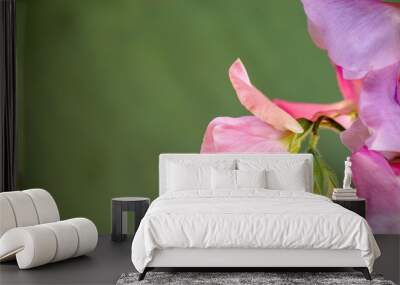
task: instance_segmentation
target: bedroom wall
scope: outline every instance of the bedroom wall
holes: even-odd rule
[[[18,105],[19,146],[18,184],[20,188],[42,187],[48,189],[57,201],[63,218],[82,216],[92,218],[102,234],[110,232],[110,198],[117,196],[141,196],[156,197],[158,179],[157,172],[158,154],[164,152],[198,152],[205,129],[209,121],[216,116],[239,116],[248,114],[238,101],[227,77],[227,68],[239,56],[246,65],[254,83],[271,98],[277,97],[293,101],[332,102],[341,99],[331,66],[325,54],[316,48],[308,36],[304,12],[299,1],[268,1],[214,0],[193,1],[181,0],[168,1],[124,0],[115,1],[103,0],[18,0]],[[343,160],[348,153],[336,134],[324,131],[321,141],[321,152],[342,180]]]

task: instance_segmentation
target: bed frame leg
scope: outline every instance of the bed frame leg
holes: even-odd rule
[[[356,269],[354,270],[360,271],[362,272],[366,280],[372,280],[371,276],[367,267],[358,267],[353,269]]]
[[[364,267],[362,270],[362,272],[364,276],[367,280],[372,280],[371,276],[369,272],[368,268]]]
[[[138,281],[142,281],[145,277],[148,270],[148,268],[146,267],[143,272],[139,274]]]

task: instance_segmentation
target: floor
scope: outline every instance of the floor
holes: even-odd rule
[[[130,259],[130,251],[131,241],[128,240],[123,242],[117,243],[111,241],[110,236],[100,236],[98,245],[95,251],[87,256],[83,256],[68,260],[28,270],[19,270],[15,262],[11,262],[0,264],[0,285],[29,284],[115,284],[122,273],[135,271]]]
[[[88,255],[28,270],[19,270],[15,262],[11,262],[0,264],[0,285],[30,284],[115,284],[121,274],[125,272],[130,272],[135,271],[130,260],[130,252],[131,240],[129,239],[123,242],[117,243],[111,241],[110,236],[100,236],[97,248],[94,252]],[[376,239],[382,252],[382,257],[377,260],[375,266],[375,272],[383,274],[387,280],[389,279],[400,285],[400,236],[381,236],[377,235]]]
[[[375,238],[381,251],[381,256],[376,261],[374,265],[374,271],[384,275],[386,279],[391,280],[397,284],[400,284],[400,235],[374,235]]]

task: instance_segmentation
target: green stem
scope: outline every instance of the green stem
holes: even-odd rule
[[[343,126],[342,126],[329,117],[321,116],[313,123],[310,135],[309,143],[307,151],[314,155],[314,193],[316,193],[327,196],[330,196],[334,188],[337,184],[337,180],[336,175],[334,172],[323,159],[319,153],[317,147],[319,139],[319,128],[327,126],[332,129],[339,132],[344,130]]]

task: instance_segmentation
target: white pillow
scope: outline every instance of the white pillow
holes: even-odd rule
[[[178,164],[170,163],[168,171],[168,189],[175,191],[180,191],[198,189],[210,189],[210,182],[209,175],[210,168],[206,167],[186,166]]]
[[[294,168],[287,172],[283,170],[276,170],[278,169],[269,170],[267,173],[268,189],[278,190],[301,191],[305,192],[307,183],[304,171],[304,165],[300,166]]]
[[[238,170],[257,170],[267,169],[267,188],[275,190],[304,191],[308,188],[308,184],[313,182],[307,180],[307,171],[310,170],[306,168],[306,164],[304,160],[280,159],[273,160],[269,159],[239,159],[237,163],[238,163]]]
[[[267,188],[267,178],[265,169],[261,170],[239,170],[221,169],[217,169],[213,168],[211,171],[211,188],[214,190],[225,189],[234,190],[238,190],[242,188]]]
[[[234,169],[236,165],[236,161],[232,160],[204,161],[177,160],[175,161],[169,161],[167,164],[167,191],[201,190],[211,190],[211,168],[222,169]]]
[[[236,170],[224,169],[220,169],[212,168],[211,173],[211,187],[213,190],[224,189],[228,189],[232,190],[236,189]]]
[[[236,170],[236,177],[237,187],[238,189],[243,188],[267,188],[267,171],[264,169],[260,170]]]

